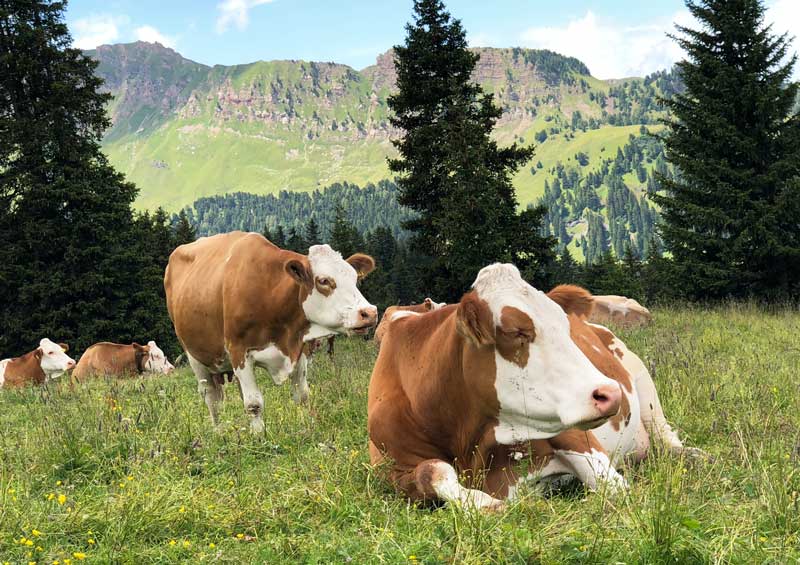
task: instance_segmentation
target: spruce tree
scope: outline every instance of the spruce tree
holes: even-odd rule
[[[665,138],[668,159],[678,168],[675,178],[658,175],[662,191],[652,196],[662,209],[661,233],[666,249],[672,253],[677,274],[692,298],[709,298],[754,294],[773,296],[797,292],[800,275],[800,231],[797,220],[800,204],[800,117],[792,109],[799,85],[789,81],[797,55],[788,56],[790,44],[787,35],[776,36],[764,22],[765,7],[760,0],[688,0],[686,5],[701,25],[697,30],[677,25],[679,36],[674,38],[689,56],[677,65],[686,90],[663,102],[671,113]]]
[[[306,227],[305,235],[305,239],[308,246],[319,245],[322,241],[320,233],[319,226],[314,216],[312,216],[308,223]]]
[[[139,241],[131,207],[138,190],[111,167],[100,149],[100,139],[109,122],[104,109],[111,96],[100,92],[102,81],[94,74],[98,64],[73,47],[63,16],[65,3],[40,0],[0,0],[0,242],[0,295],[5,303],[0,312],[0,350],[20,354],[46,336],[58,341],[67,341],[77,350],[99,340],[115,340],[129,333],[128,320],[138,308],[164,309],[164,304],[137,302],[144,282],[138,277],[141,264],[135,260],[149,253]]]
[[[185,210],[181,210],[178,216],[177,222],[173,225],[173,247],[177,247],[181,245],[193,242],[197,239],[197,233],[195,228],[189,220]]]
[[[413,232],[412,249],[432,255],[433,268],[426,270],[426,287],[446,300],[454,300],[467,288],[480,268],[495,261],[516,261],[525,256],[535,256],[543,251],[551,253],[552,240],[537,240],[538,247],[524,247],[519,239],[521,229],[528,233],[539,233],[543,217],[528,214],[521,218],[517,213],[517,202],[510,176],[531,158],[534,149],[515,145],[500,149],[491,137],[491,132],[502,111],[471,77],[479,56],[468,50],[465,32],[459,20],[453,19],[440,0],[414,0],[414,22],[406,26],[406,44],[394,47],[398,92],[389,97],[388,104],[393,113],[390,122],[404,132],[403,138],[394,142],[399,152],[399,158],[389,160],[389,169],[398,174],[399,202],[418,213],[403,226]],[[541,223],[530,225],[535,218]]]

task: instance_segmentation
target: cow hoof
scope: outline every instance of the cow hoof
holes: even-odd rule
[[[292,395],[293,401],[297,404],[304,404],[308,402],[310,392],[308,387],[304,387],[303,389],[297,390],[293,390]]]
[[[714,457],[710,454],[702,449],[693,447],[681,447],[673,449],[673,451],[676,455],[681,456],[692,462],[700,462],[700,461],[712,463],[715,461]]]
[[[495,514],[504,512],[507,508],[507,503],[502,500],[496,500],[480,508],[481,512],[488,514]]]
[[[255,418],[251,420],[250,429],[251,433],[258,435],[263,434],[265,427],[263,421],[259,418]]]

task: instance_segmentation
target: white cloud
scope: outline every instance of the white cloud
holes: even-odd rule
[[[153,43],[159,43],[167,47],[174,47],[176,42],[175,38],[170,36],[164,35],[154,27],[147,25],[136,28],[134,31],[135,36],[137,40]]]
[[[120,36],[120,27],[126,25],[130,19],[126,16],[114,16],[106,14],[93,15],[74,21],[70,27],[74,38],[73,43],[74,47],[81,49],[92,49],[100,45],[111,43],[118,40]]]
[[[583,17],[571,20],[562,26],[532,27],[522,32],[521,41],[524,46],[549,49],[562,54],[576,57],[586,64],[594,76],[604,79],[642,76],[655,71],[668,68],[683,57],[683,50],[666,34],[675,32],[675,23],[691,28],[697,28],[698,24],[687,10],[683,10],[670,17],[632,27],[621,26],[610,19],[601,18],[591,11],[587,11]],[[776,0],[767,3],[766,23],[773,23],[773,32],[780,33],[786,31],[795,36],[793,50],[800,50],[800,0]],[[800,77],[800,68],[795,68],[795,77]]]
[[[240,30],[245,29],[249,22],[249,10],[256,6],[273,2],[275,0],[225,0],[216,6],[219,12],[216,22],[216,32],[220,34],[225,32],[233,24]]]
[[[493,37],[488,33],[484,32],[479,32],[475,33],[468,33],[467,39],[469,47],[486,47],[491,46],[495,44]]]

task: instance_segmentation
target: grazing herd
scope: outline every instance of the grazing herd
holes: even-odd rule
[[[634,301],[618,296],[594,297],[582,288],[565,284],[545,293],[530,286],[512,264],[492,264],[479,271],[470,291],[456,304],[439,304],[427,297],[420,305],[388,307],[374,335],[379,351],[369,383],[367,414],[370,460],[398,490],[412,500],[439,500],[479,509],[498,509],[525,483],[550,484],[576,478],[592,490],[628,488],[619,468],[624,462],[641,460],[655,442],[676,455],[703,456],[702,450],[685,447],[666,420],[653,382],[642,360],[598,320],[633,326],[650,322],[650,312]],[[324,337],[366,333],[378,323],[378,310],[363,297],[356,284],[376,267],[372,257],[358,253],[346,259],[327,245],[312,245],[307,256],[279,248],[257,233],[234,232],[205,238],[179,247],[170,256],[164,279],[168,312],[208,409],[212,425],[216,426],[226,377],[237,380],[252,432],[263,432],[263,398],[255,380],[255,367],[265,368],[277,385],[291,378],[293,399],[300,404],[308,399],[307,369],[309,356]],[[44,338],[37,349],[18,358],[0,361],[0,388],[43,383],[70,370],[77,381],[92,375],[169,373],[174,369],[156,343],[122,345],[104,342],[92,345],[77,363],[66,354],[67,346]]]

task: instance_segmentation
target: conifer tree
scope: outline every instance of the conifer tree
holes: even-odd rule
[[[459,20],[452,19],[441,0],[414,0],[414,22],[406,26],[406,44],[394,47],[398,92],[389,97],[389,106],[394,113],[390,122],[404,132],[403,138],[395,142],[400,157],[389,160],[389,169],[398,174],[399,202],[417,212],[417,216],[404,224],[413,233],[412,248],[432,255],[434,268],[424,271],[428,289],[446,300],[455,300],[466,290],[480,268],[494,261],[518,261],[521,256],[535,256],[543,251],[552,254],[552,239],[537,240],[537,247],[521,247],[519,232],[539,234],[543,217],[530,214],[519,216],[511,175],[531,158],[534,149],[514,145],[501,149],[491,137],[491,132],[502,111],[471,77],[479,56],[468,50],[465,32]]]
[[[322,241],[320,233],[319,226],[314,216],[312,216],[308,223],[306,227],[305,235],[305,239],[307,246],[319,245]]]
[[[185,210],[181,210],[175,223],[173,229],[173,247],[177,247],[181,245],[193,242],[197,239],[197,233],[195,227],[190,222]]]
[[[797,221],[800,204],[800,117],[792,109],[799,86],[790,79],[797,55],[789,56],[789,37],[774,34],[764,20],[765,7],[760,0],[687,0],[686,6],[701,25],[696,29],[678,26],[679,37],[674,38],[689,56],[677,65],[686,90],[663,102],[671,112],[665,141],[668,159],[678,168],[675,178],[658,175],[662,191],[652,197],[661,207],[662,218],[661,233],[666,249],[672,253],[677,274],[693,298],[709,298],[745,294],[782,295],[797,291],[800,274],[800,232]]]

